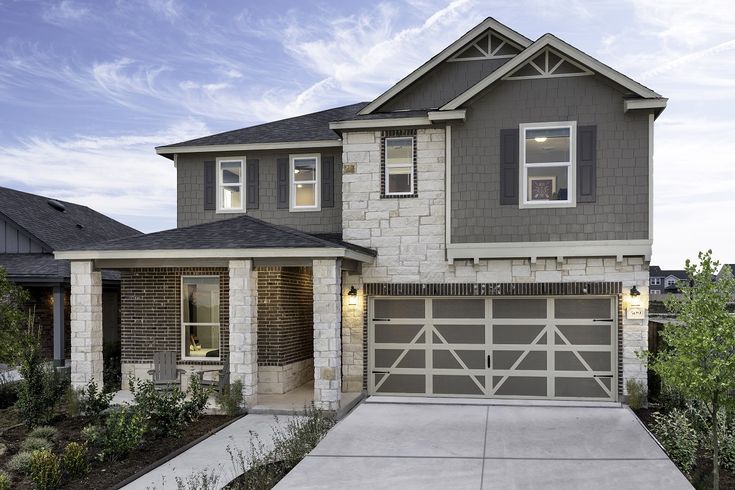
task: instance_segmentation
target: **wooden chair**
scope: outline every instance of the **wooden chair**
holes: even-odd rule
[[[147,372],[152,376],[154,385],[156,389],[169,389],[180,386],[180,377],[185,371],[177,367],[176,362],[176,352],[155,352],[153,363],[155,367]]]
[[[218,393],[223,393],[224,389],[230,384],[230,371],[229,362],[225,361],[221,369],[215,369],[199,371],[200,382],[203,388],[213,388]],[[218,373],[217,380],[212,380],[204,379],[204,373],[214,372]]]

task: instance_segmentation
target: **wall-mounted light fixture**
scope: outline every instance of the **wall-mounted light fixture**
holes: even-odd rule
[[[351,306],[356,306],[358,303],[358,293],[355,287],[351,285],[350,289],[347,294],[348,294],[348,304]]]
[[[631,306],[640,306],[641,302],[640,296],[641,294],[640,292],[635,285],[630,289],[629,295],[630,293],[630,302]]]

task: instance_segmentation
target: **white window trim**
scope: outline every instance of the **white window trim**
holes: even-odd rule
[[[577,158],[576,151],[577,121],[564,121],[562,122],[525,123],[519,124],[519,197],[519,208],[523,209],[538,208],[559,208],[576,207],[576,199],[577,187],[576,176]],[[525,134],[527,130],[544,129],[551,128],[570,128],[570,162],[558,162],[526,164]],[[570,167],[568,183],[568,201],[529,201],[527,196],[528,168],[549,167],[558,167],[563,165]]]
[[[237,156],[235,157],[218,157],[216,160],[217,175],[216,198],[216,213],[242,213],[246,211],[246,156]],[[239,161],[241,165],[241,183],[239,184],[241,188],[241,208],[223,208],[222,201],[222,186],[232,187],[236,184],[224,184],[222,181],[222,177],[221,164],[224,162],[237,162]]]
[[[650,289],[650,294],[653,295],[660,295],[661,293],[661,291],[656,289],[652,289],[651,291]]]
[[[219,285],[219,276],[213,275],[182,275],[180,278],[180,296],[179,294],[181,326],[180,330],[181,344],[181,361],[193,361],[220,362],[222,358],[221,354],[222,338],[222,328],[220,322],[214,323],[198,323],[184,322],[184,305],[183,301],[184,281],[186,279],[216,278]],[[219,329],[219,343],[218,350],[220,350],[220,356],[211,358],[186,356],[185,341],[189,341],[185,338],[186,326],[194,326],[217,326]],[[221,308],[221,293],[220,296],[220,305],[217,306]]]
[[[321,211],[321,157],[319,153],[314,154],[293,154],[289,155],[289,210],[292,212],[300,212]],[[298,206],[295,204],[296,200],[296,188],[297,182],[294,180],[295,162],[296,159],[315,159],[316,165],[315,171],[316,175],[316,180],[299,182],[298,183],[313,183],[315,187],[315,204],[312,206]]]
[[[669,287],[676,286],[678,281],[676,278],[668,277],[667,276],[665,283],[665,287]]]
[[[650,285],[654,285],[657,286],[661,285],[661,278],[659,277],[651,277],[650,280]]]
[[[415,188],[414,175],[416,171],[414,153],[415,136],[402,136],[398,137],[386,137],[384,141],[383,155],[384,167],[384,182],[385,186],[384,193],[385,196],[412,196],[415,192]],[[393,140],[399,140],[402,139],[411,139],[411,150],[410,163],[389,164],[387,155],[388,141]],[[410,168],[410,190],[407,192],[390,192],[389,179],[389,168]]]

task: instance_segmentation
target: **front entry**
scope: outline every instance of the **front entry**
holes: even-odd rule
[[[568,297],[486,298],[400,298],[372,297],[369,303],[369,390],[371,394],[564,399],[617,400],[616,302],[614,297]]]

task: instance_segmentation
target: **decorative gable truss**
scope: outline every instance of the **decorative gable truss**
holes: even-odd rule
[[[541,78],[548,78],[578,76],[593,75],[592,71],[551,49],[547,47],[532,59],[504,77],[505,80],[515,80]]]
[[[512,58],[521,52],[523,47],[505,38],[498,35],[492,31],[488,31],[474,42],[449,59],[448,61],[465,61]]]

